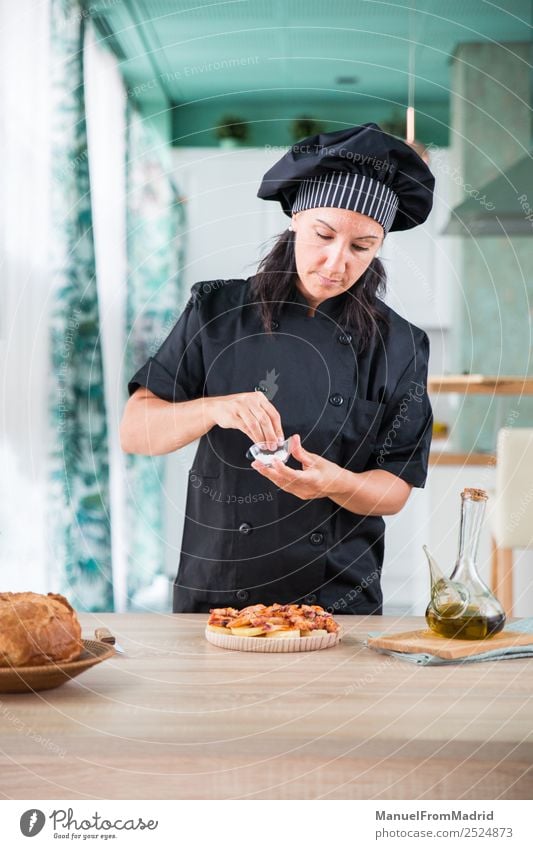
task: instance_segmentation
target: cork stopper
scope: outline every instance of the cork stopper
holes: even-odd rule
[[[478,488],[465,488],[461,494],[462,499],[469,499],[475,501],[486,501],[488,498],[487,492],[485,490]]]

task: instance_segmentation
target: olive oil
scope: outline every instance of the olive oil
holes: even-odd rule
[[[435,560],[424,545],[424,550],[428,560],[431,578],[431,599],[426,611],[426,621],[431,630],[443,637],[473,640],[481,640],[489,638],[502,630],[505,624],[506,618],[503,608],[498,600],[478,575],[476,562],[477,550],[487,495],[484,490],[468,488],[461,493],[461,518],[459,540],[459,554],[453,571],[449,579],[444,576]]]
[[[506,619],[505,614],[496,612],[485,616],[477,608],[469,608],[460,616],[447,616],[446,610],[442,610],[441,615],[437,615],[430,605],[426,614],[426,619],[431,630],[443,637],[476,640],[484,639],[492,636],[503,629]]]

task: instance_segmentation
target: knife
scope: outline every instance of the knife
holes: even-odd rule
[[[104,627],[95,629],[94,633],[97,640],[104,643],[109,644],[113,646],[117,652],[121,653],[125,653],[125,651],[116,641],[115,637],[108,628]]]

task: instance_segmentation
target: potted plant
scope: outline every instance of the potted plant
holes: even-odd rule
[[[392,110],[389,118],[379,122],[379,125],[383,131],[399,138],[405,138],[406,130],[406,124],[405,113],[401,110],[396,108]]]
[[[321,133],[324,129],[322,122],[316,120],[309,116],[302,115],[295,119],[290,126],[290,130],[293,141],[296,142],[304,138]]]
[[[234,147],[246,141],[249,135],[249,124],[238,116],[229,114],[221,117],[215,129],[215,134],[218,139],[221,146],[228,147]]]

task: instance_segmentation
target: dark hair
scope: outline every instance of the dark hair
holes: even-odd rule
[[[289,299],[295,288],[297,277],[294,244],[295,233],[288,229],[280,234],[268,254],[261,259],[256,272],[251,279],[251,288],[252,300],[259,305],[261,319],[266,332],[271,332],[273,318],[279,311],[280,303]],[[378,258],[374,257],[364,274],[342,296],[345,302],[338,322],[346,329],[353,329],[357,342],[358,353],[364,352],[376,332],[376,326],[379,321],[387,323],[384,314],[379,309],[378,294],[384,294],[386,287],[386,274],[384,266]]]

